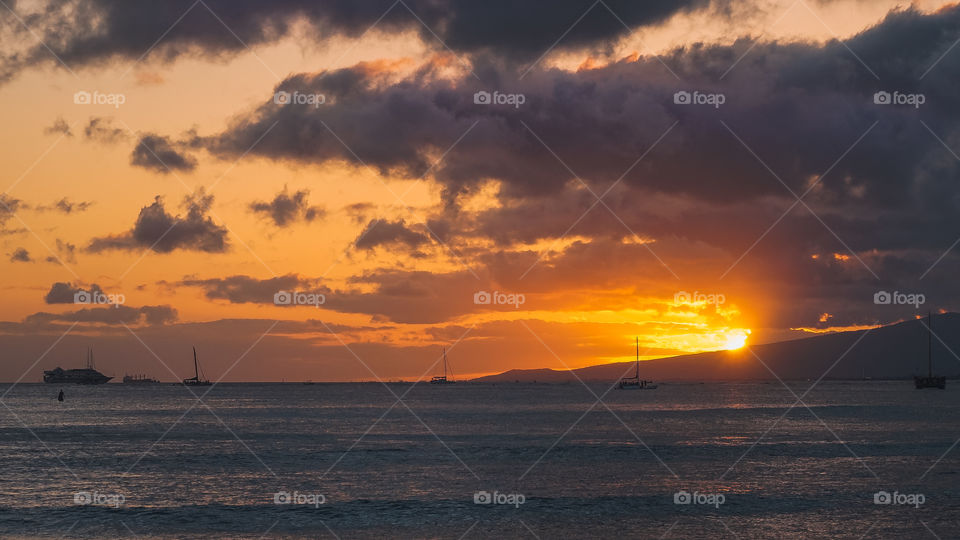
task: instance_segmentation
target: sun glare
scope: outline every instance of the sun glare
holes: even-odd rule
[[[745,345],[750,332],[749,328],[748,330],[738,330],[727,335],[727,341],[723,348],[726,350],[733,350],[741,348]]]

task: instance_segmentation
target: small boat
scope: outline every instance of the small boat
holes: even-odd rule
[[[928,374],[926,377],[920,376],[915,376],[914,379],[916,389],[936,388],[945,390],[946,376],[934,376],[932,368],[932,343],[931,339],[932,329],[932,315],[928,312],[927,334],[928,340]]]
[[[641,380],[639,377],[639,342],[637,337],[636,340],[636,362],[635,375],[632,377],[621,378],[617,385],[618,388],[623,390],[636,389],[657,389],[658,385],[652,383],[654,381]]]
[[[195,376],[192,378],[184,379],[182,382],[183,385],[190,386],[211,386],[213,383],[206,379],[201,378],[201,374],[199,370],[199,366],[195,346],[193,349],[195,368]]]
[[[124,375],[122,382],[125,384],[144,385],[160,384],[159,380],[151,378],[143,374],[136,374],[134,375]]]
[[[453,384],[456,382],[452,380],[448,380],[447,375],[447,361],[445,347],[443,350],[443,360],[444,372],[443,376],[435,376],[431,379],[430,384]]]
[[[43,376],[43,382],[48,383],[62,384],[69,383],[95,385],[105,383],[112,379],[96,370],[94,360],[92,349],[87,349],[87,362],[85,368],[69,369],[65,370],[59,367],[52,370],[45,370]]]

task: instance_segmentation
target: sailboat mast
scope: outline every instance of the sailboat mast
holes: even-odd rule
[[[195,376],[199,381],[199,374],[197,356],[195,347],[193,347],[193,351],[195,364]]]
[[[636,373],[635,375],[638,380],[639,378],[639,344],[638,337],[635,337],[636,343]]]
[[[443,354],[444,374],[444,378],[446,378],[447,374],[447,362],[445,350],[445,346],[443,349]]]
[[[928,376],[932,378],[933,377],[932,370],[932,343],[931,339],[932,329],[932,314],[928,311],[928,362]]]

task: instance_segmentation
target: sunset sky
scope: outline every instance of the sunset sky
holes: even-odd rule
[[[648,1],[556,1],[548,11],[527,3],[464,0],[308,1],[173,0],[159,3],[122,0],[4,1],[0,7],[0,276],[0,380],[39,381],[43,369],[80,366],[89,346],[106,374],[145,373],[169,381],[192,375],[191,346],[196,346],[208,377],[225,381],[417,379],[437,374],[444,345],[457,378],[538,366],[562,369],[632,359],[637,335],[643,359],[734,347],[896,322],[933,310],[956,310],[960,261],[957,183],[960,179],[960,6],[943,2],[866,0]],[[281,290],[323,301],[318,305],[276,305]],[[118,305],[77,304],[78,292],[121,301]],[[494,291],[513,304],[476,302]],[[874,302],[879,291],[898,292],[889,304]]]

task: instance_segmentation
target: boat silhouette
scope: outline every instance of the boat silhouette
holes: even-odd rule
[[[45,370],[43,376],[44,383],[69,384],[88,384],[93,385],[106,383],[113,378],[104,375],[96,370],[94,360],[92,349],[87,349],[86,368],[66,369],[59,367],[52,370]]]
[[[193,347],[193,352],[195,368],[195,377],[184,379],[181,384],[188,386],[211,386],[213,383],[202,377],[202,373],[199,369],[199,364],[195,347]]]
[[[454,384],[456,381],[448,379],[447,374],[447,359],[445,350],[445,346],[443,349],[443,362],[444,374],[441,376],[435,376],[431,379],[430,384]]]
[[[124,384],[144,385],[159,384],[161,381],[149,377],[144,374],[127,375],[125,374],[122,380]]]
[[[946,376],[934,376],[932,368],[932,315],[928,312],[927,334],[928,340],[928,373],[926,377],[920,376],[915,376],[914,379],[916,389],[936,388],[941,389],[945,389]]]
[[[639,342],[637,336],[636,341],[636,358],[635,375],[632,377],[627,377],[621,378],[617,384],[617,388],[625,390],[632,389],[657,389],[658,385],[652,383],[654,381],[641,380],[639,377]]]

